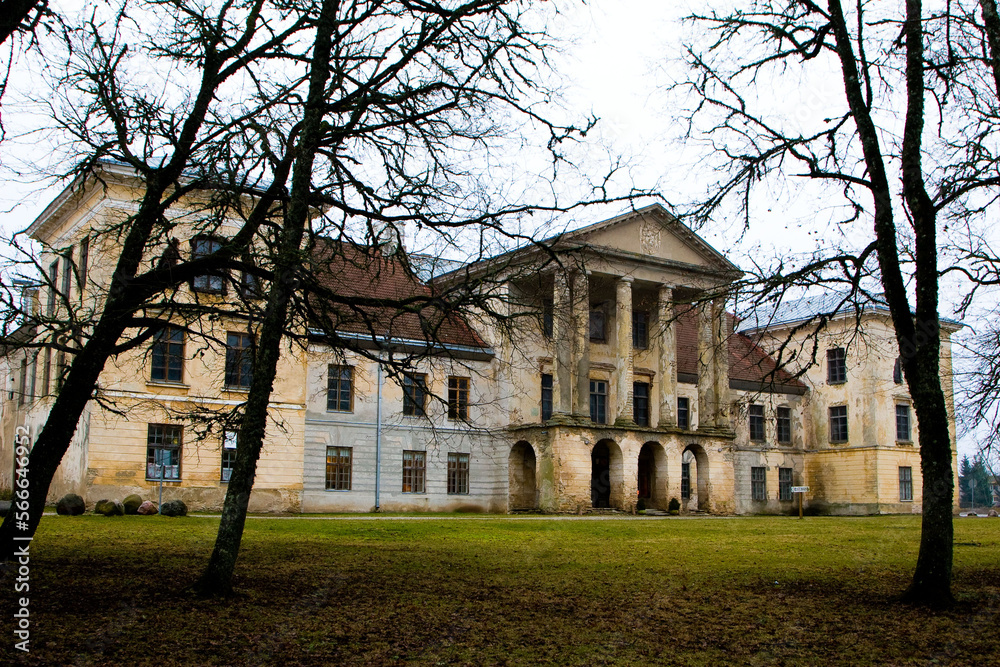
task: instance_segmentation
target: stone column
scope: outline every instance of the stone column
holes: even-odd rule
[[[576,416],[589,419],[590,390],[589,381],[590,364],[589,355],[590,328],[589,323],[590,311],[589,288],[589,279],[586,271],[581,271],[573,275],[572,293],[573,305],[573,327],[574,345],[573,349],[576,380],[576,393],[573,405],[573,412]]]
[[[565,271],[557,270],[554,275],[553,306],[553,334],[554,356],[553,391],[553,414],[569,414],[572,410],[572,373],[571,364],[573,344],[572,317],[572,302],[569,283]]]
[[[634,425],[633,402],[633,380],[634,372],[632,314],[633,307],[632,290],[633,278],[626,276],[619,279],[616,284],[616,310],[615,343],[616,369],[614,374],[616,403],[614,424]]]
[[[702,302],[697,307],[697,338],[698,360],[698,379],[697,383],[698,395],[698,429],[716,426],[715,415],[717,411],[716,386],[716,351],[715,320],[713,316],[714,304],[710,302]]]
[[[726,313],[726,301],[724,297],[717,297],[713,302],[713,339],[715,343],[715,353],[713,366],[715,385],[714,390],[716,402],[714,414],[714,421],[716,426],[722,428],[731,428],[729,412],[729,341],[731,334],[731,322]]]
[[[658,359],[657,374],[659,379],[658,410],[659,417],[658,427],[676,427],[677,359],[675,310],[673,300],[673,288],[663,285],[659,289],[656,327],[658,348]]]

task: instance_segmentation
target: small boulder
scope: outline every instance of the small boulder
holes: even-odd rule
[[[120,516],[124,515],[124,508],[121,501],[115,500],[102,499],[97,502],[95,506],[94,513],[106,516]]]
[[[996,518],[999,516],[997,510],[995,509],[991,509],[986,517],[991,518]]]
[[[135,493],[126,497],[122,502],[125,514],[128,515],[136,515],[139,507],[143,502],[141,497]]]
[[[84,514],[86,510],[86,506],[84,500],[79,495],[70,493],[64,496],[56,503],[56,510],[59,515],[67,515],[74,516]]]
[[[135,514],[142,515],[153,515],[158,513],[156,505],[150,501],[147,500],[142,502],[136,510]]]
[[[170,517],[185,516],[187,513],[187,508],[184,502],[180,500],[171,500],[163,503],[160,507],[160,514],[164,516],[172,516]]]

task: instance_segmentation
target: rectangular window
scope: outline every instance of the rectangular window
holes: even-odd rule
[[[607,382],[598,380],[590,380],[590,417],[592,422],[605,425],[607,417]]]
[[[231,477],[232,471],[235,465],[238,436],[237,431],[227,430],[223,432],[223,436],[221,458],[221,474],[220,478],[222,482],[229,482]]]
[[[352,476],[352,448],[328,446],[326,452],[326,490],[332,490],[347,491],[351,490]]]
[[[46,314],[50,317],[54,315],[56,304],[56,288],[58,276],[58,260],[52,262],[49,267],[48,286],[47,297]]]
[[[602,343],[606,342],[606,315],[603,306],[598,306],[591,309],[589,315],[589,332],[591,341]]]
[[[195,276],[192,281],[192,289],[203,292],[224,294],[225,284],[223,275],[219,273],[206,273]],[[207,237],[197,237],[191,241],[191,254],[192,260],[197,260],[215,253],[221,249],[221,242],[215,238]]]
[[[89,237],[84,237],[80,243],[80,258],[78,270],[78,275],[79,287],[81,295],[86,286],[89,264]]]
[[[766,480],[766,467],[751,467],[751,499],[754,501],[767,501]]]
[[[830,434],[829,438],[831,443],[840,443],[848,441],[848,423],[847,406],[834,406],[829,409],[829,426]]]
[[[778,443],[785,444],[789,444],[792,442],[791,431],[791,409],[787,407],[778,407],[776,410],[776,438]]]
[[[402,493],[425,493],[425,469],[426,453],[422,451],[403,451],[403,466]]]
[[[24,405],[26,401],[28,366],[27,356],[21,359],[20,367],[20,371],[18,385],[18,390],[17,405]]]
[[[74,273],[73,269],[72,248],[65,251],[62,257],[62,279],[61,292],[64,299],[69,300],[71,292],[72,280]]]
[[[632,311],[632,338],[633,348],[638,349],[646,349],[648,346],[648,334],[649,316],[647,312],[643,311]]]
[[[901,466],[899,469],[899,497],[900,501],[913,501],[913,495],[912,468],[908,466]]]
[[[156,424],[149,424],[147,439],[147,460],[146,477],[150,480],[167,480],[176,481],[181,479],[180,461],[182,432],[182,427],[178,425]]]
[[[41,395],[45,396],[49,395],[51,379],[51,356],[52,352],[50,348],[46,348],[44,354],[43,368],[42,385],[42,390]]]
[[[165,327],[154,335],[151,351],[151,380],[155,381],[174,382],[179,383],[183,381],[184,342],[184,331],[178,328],[170,327]]]
[[[253,358],[253,339],[250,334],[239,332],[227,332],[227,339],[225,373],[225,384],[226,388],[249,389],[252,380]]]
[[[648,427],[650,424],[650,384],[646,382],[635,382],[633,385],[633,419],[637,425]]]
[[[553,404],[553,376],[550,374],[542,374],[541,379],[541,417],[542,421],[547,421],[552,418]]]
[[[327,411],[334,412],[353,412],[353,366],[328,365]]]
[[[470,382],[469,378],[461,377],[449,377],[448,392],[448,419],[456,421],[461,420],[467,420],[469,413],[468,409],[469,405],[469,386]]]
[[[895,406],[896,414],[896,440],[902,442],[911,442],[910,412],[910,406],[907,404],[898,404]]]
[[[688,397],[677,397],[677,427],[684,429],[688,429],[690,424],[690,402]]]
[[[403,414],[410,416],[425,416],[426,392],[426,376],[423,374],[406,374],[403,378]]]
[[[682,463],[681,478],[681,500],[690,500],[691,494],[690,463]]]
[[[791,489],[792,485],[792,468],[779,468],[779,500],[786,501],[792,500],[792,493]]]
[[[846,351],[842,348],[834,348],[828,350],[827,354],[828,372],[828,384],[839,384],[847,381]]]
[[[749,436],[751,441],[765,441],[765,426],[764,405],[754,404],[749,406],[748,413]]]
[[[457,453],[448,453],[448,460],[447,494],[451,495],[461,495],[469,493],[469,454]]]
[[[542,330],[545,337],[550,339],[553,337],[554,329],[554,304],[552,299],[544,299],[542,306]]]

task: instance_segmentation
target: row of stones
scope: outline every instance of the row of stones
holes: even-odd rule
[[[96,502],[93,513],[108,516],[137,515],[153,515],[158,513],[164,516],[183,516],[187,514],[187,508],[184,502],[180,500],[165,501],[159,508],[150,500],[144,501],[139,495],[133,494],[128,496],[122,501],[115,499],[103,499]],[[56,510],[58,514],[72,516],[80,515],[86,513],[86,503],[78,494],[67,494],[56,503]]]

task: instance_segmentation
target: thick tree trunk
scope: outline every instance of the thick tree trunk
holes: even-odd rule
[[[252,489],[267,423],[267,411],[286,325],[288,306],[297,283],[296,274],[302,262],[300,250],[309,214],[313,163],[322,135],[323,112],[332,46],[331,36],[335,25],[335,0],[324,0],[317,26],[309,93],[305,107],[297,158],[293,172],[291,193],[276,258],[274,275],[254,357],[253,375],[237,443],[236,459],[229,483],[216,542],[209,563],[194,587],[199,594],[206,596],[226,596],[232,593],[232,579],[240,548]]]
[[[909,601],[942,606],[952,603],[950,588],[953,532],[951,510],[953,487],[948,419],[941,382],[939,362],[940,349],[935,227],[937,214],[924,188],[920,161],[924,97],[921,6],[919,0],[907,0],[906,43],[907,108],[902,153],[905,201],[913,219],[916,242],[916,322],[908,298],[899,261],[899,251],[892,207],[892,191],[888,182],[877,130],[861,89],[861,77],[840,0],[828,0],[832,27],[842,68],[846,96],[857,127],[868,172],[874,205],[874,227],[881,279],[895,329],[904,371],[918,421],[923,491],[921,546],[913,582],[903,597]]]
[[[3,547],[4,559],[11,558],[15,538],[22,539],[33,537],[44,511],[48,491],[56,471],[69,446],[85,407],[90,398],[99,376],[123,329],[112,322],[103,323],[76,357],[56,397],[44,426],[33,442],[27,468],[27,495],[28,507],[26,511],[17,503],[5,517],[0,528],[0,543]]]
[[[922,6],[920,0],[907,0],[905,26],[907,105],[901,156],[904,198],[912,221],[915,242],[916,326],[911,339],[897,332],[901,351],[910,353],[903,356],[903,367],[918,419],[923,487],[921,544],[913,580],[904,596],[904,600],[936,606],[950,606],[954,601],[950,590],[953,550],[952,503],[954,490],[949,422],[940,375],[939,283],[937,266],[936,209],[926,191],[922,169],[922,138],[924,126],[925,97]]]

